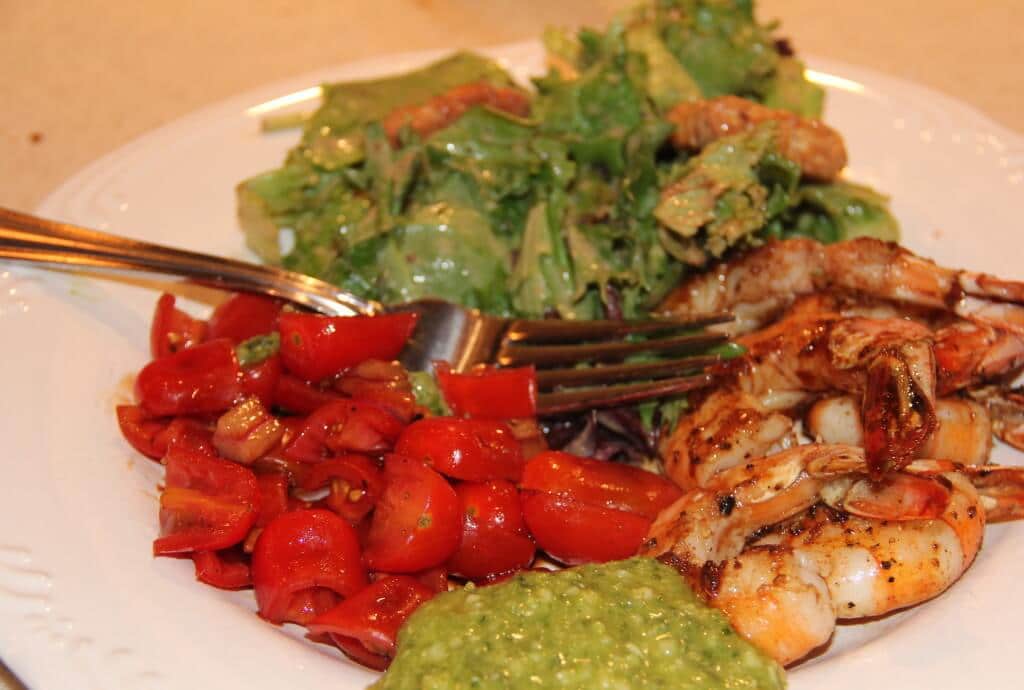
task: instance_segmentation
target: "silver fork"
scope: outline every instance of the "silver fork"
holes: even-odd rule
[[[725,342],[725,335],[701,330],[706,326],[731,320],[729,314],[714,314],[686,320],[590,321],[511,319],[494,317],[441,300],[428,299],[388,306],[347,293],[324,281],[282,269],[153,244],[0,208],[0,258],[50,266],[113,272],[136,271],[184,277],[201,284],[229,290],[268,294],[328,315],[366,315],[412,311],[419,314],[418,327],[400,359],[409,370],[430,371],[435,360],[446,360],[460,373],[480,363],[507,366],[536,365],[539,414],[548,415],[672,395],[708,385],[712,376],[702,370],[721,358],[707,350]],[[622,360],[642,353],[679,355],[673,359],[630,363]]]

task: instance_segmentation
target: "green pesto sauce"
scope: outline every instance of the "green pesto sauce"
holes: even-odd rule
[[[689,689],[785,688],[783,669],[735,633],[722,613],[703,604],[674,570],[646,557],[598,565],[589,565],[552,573],[527,572],[499,585],[480,588],[471,586],[439,595],[419,608],[400,631],[397,656],[388,672],[373,686],[374,690],[446,690],[543,688],[616,689]]]

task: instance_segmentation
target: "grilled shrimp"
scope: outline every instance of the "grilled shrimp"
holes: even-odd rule
[[[1024,337],[1024,282],[1005,281],[989,275],[944,268],[895,244],[871,238],[860,238],[826,245],[803,237],[772,242],[686,280],[665,298],[659,309],[668,315],[685,316],[730,310],[737,315],[736,332],[752,331],[777,317],[800,296],[827,289],[839,290],[930,310],[951,313],[967,321],[996,328],[1002,332]]]
[[[837,619],[876,616],[925,601],[944,591],[971,565],[980,547],[987,513],[1002,520],[1021,516],[1024,503],[1022,468],[963,468],[951,462],[920,460],[878,482],[868,480],[865,453],[856,446],[809,444],[720,472],[703,488],[688,492],[658,515],[640,552],[672,563],[712,605],[722,610],[737,630],[785,665],[800,659],[830,640]],[[984,488],[981,497],[971,478]]]
[[[744,98],[728,95],[706,100],[681,103],[673,108],[665,117],[676,126],[671,139],[678,148],[700,149],[721,137],[747,131],[764,122],[775,122],[776,140],[781,154],[798,164],[805,175],[822,180],[833,180],[847,164],[847,155],[844,143],[839,133],[819,120],[804,118],[792,112],[770,108]]]
[[[498,87],[483,81],[456,86],[422,103],[399,107],[390,112],[383,120],[383,127],[392,145],[397,145],[402,128],[408,126],[421,137],[426,137],[459,119],[466,111],[475,106],[486,106],[522,117],[528,116],[530,109],[530,99],[522,90],[506,87]]]
[[[993,423],[986,407],[972,400],[956,398],[940,398],[935,403],[936,429],[917,451],[917,458],[954,458],[961,462],[975,464],[987,463],[992,446]],[[805,420],[804,428],[811,437],[828,444],[838,443],[863,446],[865,436],[858,400],[852,396],[845,395],[826,398],[814,403],[808,411]]]
[[[859,396],[864,427],[873,430],[864,440],[871,468],[877,475],[910,462],[935,429],[935,368],[930,328],[904,319],[844,318],[834,314],[806,314],[799,312],[763,330],[739,339],[748,349],[746,356],[726,363],[720,372],[721,391],[708,397],[667,436],[660,450],[668,475],[684,489],[702,484],[718,471],[790,445],[793,421],[783,414],[823,394],[840,391]]]

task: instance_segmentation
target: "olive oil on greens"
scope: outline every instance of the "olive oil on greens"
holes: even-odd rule
[[[379,122],[396,107],[421,103],[457,85],[482,81],[509,88],[514,82],[496,63],[471,53],[459,53],[411,73],[377,80],[326,85],[322,107],[304,121],[301,139],[281,167],[242,182],[238,188],[239,215],[250,246],[265,260],[332,281],[362,296],[389,302],[436,296],[498,314],[584,318],[645,315],[687,271],[697,270],[732,248],[753,245],[772,237],[807,235],[826,242],[865,234],[894,240],[898,232],[885,198],[872,190],[844,182],[812,184],[800,178],[799,168],[776,152],[771,125],[717,142],[696,155],[672,149],[667,141],[671,128],[662,115],[677,102],[732,93],[814,117],[822,111],[822,89],[804,79],[803,66],[767,24],[757,23],[749,0],[658,0],[623,13],[604,30],[547,31],[543,40],[555,69],[535,80],[530,117],[523,119],[480,106],[424,140],[408,131],[393,148]],[[288,234],[288,251],[281,255],[281,233]]]

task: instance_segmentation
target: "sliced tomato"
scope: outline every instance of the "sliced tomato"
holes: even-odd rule
[[[215,309],[209,320],[209,339],[227,338],[236,345],[252,337],[267,334],[277,330],[277,319],[282,307],[282,302],[268,297],[244,293],[234,295]]]
[[[290,600],[290,604],[284,615],[284,620],[302,625],[306,625],[320,615],[333,608],[343,599],[338,593],[331,589],[323,587],[314,587],[294,593]]]
[[[257,397],[268,408],[276,402],[276,394],[282,374],[282,367],[279,355],[274,355],[257,364],[241,367],[241,374],[240,385],[243,395],[247,397]]]
[[[240,552],[236,550],[225,551],[198,551],[191,554],[195,569],[195,573],[197,580],[218,588],[232,590],[241,589],[252,585],[250,565],[247,558]]]
[[[461,521],[458,499],[453,489],[444,478],[420,461],[392,454],[385,461],[386,487],[373,514],[364,555],[367,565],[374,570],[392,573],[413,573],[440,565],[456,551],[461,533]]]
[[[328,636],[341,651],[347,656],[358,663],[373,670],[382,671],[386,670],[389,666],[391,661],[389,657],[370,653],[359,640],[339,635],[330,635]]]
[[[309,491],[326,488],[330,491],[324,502],[326,506],[353,524],[357,523],[371,511],[384,490],[386,482],[383,471],[368,457],[356,454],[345,454],[313,465],[301,484],[303,489]]]
[[[281,472],[272,472],[265,474],[257,474],[256,478],[260,495],[260,510],[256,523],[257,528],[263,528],[279,515],[287,511],[289,501],[287,476]]]
[[[395,445],[396,453],[424,461],[445,475],[459,479],[474,481],[484,481],[492,479],[508,479],[516,481],[521,477],[525,463],[520,444],[514,437],[511,429],[504,422],[488,420],[462,419],[447,417],[431,417],[414,422],[403,430]]]
[[[256,460],[252,466],[257,474],[270,473],[283,473],[287,479],[290,487],[300,487],[313,464],[285,457],[283,449],[298,432],[304,420],[292,418],[282,418],[281,422],[286,428],[285,436],[279,446]]]
[[[206,322],[192,317],[175,307],[176,298],[170,294],[165,293],[158,299],[151,327],[150,336],[151,355],[155,359],[162,358],[203,342],[206,338],[208,329]]]
[[[232,343],[228,340],[222,339],[193,346],[149,363],[140,371],[135,384],[136,395],[142,407],[152,414],[162,416],[217,413],[227,410],[241,396],[240,371]]]
[[[222,457],[244,464],[250,464],[276,446],[284,435],[285,428],[276,417],[270,414],[258,398],[253,397],[244,399],[219,417],[213,436],[213,444]]]
[[[436,378],[447,403],[455,415],[486,419],[504,419],[536,417],[536,376],[534,367],[508,368],[481,367],[469,373],[452,373],[449,364],[435,361]]]
[[[391,450],[404,426],[402,422],[389,413],[373,405],[353,400],[337,400],[321,407],[308,417],[302,429],[284,451],[285,457],[306,462],[320,462],[332,453],[354,452],[369,453],[379,453]]]
[[[310,381],[320,381],[368,359],[390,360],[396,358],[415,329],[418,316],[412,313],[391,314],[379,316],[329,317],[285,311],[278,319],[281,338],[281,354],[285,368],[299,378]]]
[[[271,622],[280,623],[299,618],[306,619],[321,607],[308,604],[309,590],[326,589],[341,597],[350,597],[368,584],[362,563],[356,532],[345,520],[327,510],[298,510],[281,514],[265,527],[257,540],[252,557],[253,580],[260,615]]]
[[[475,580],[479,580],[528,567],[533,560],[535,548],[527,533],[517,490],[509,481],[491,481],[484,483],[464,482],[455,487],[462,515],[462,535],[459,547],[447,563],[451,573]]]
[[[119,427],[126,440],[140,453],[152,459],[157,460],[161,459],[166,451],[166,440],[163,434],[171,420],[165,417],[157,417],[149,413],[139,405],[118,405],[116,411]]]
[[[295,414],[310,414],[327,404],[343,398],[333,390],[320,388],[282,371],[274,392],[274,406]]]
[[[444,567],[438,567],[430,568],[411,575],[416,578],[419,582],[429,588],[435,593],[443,592],[448,590],[448,570]]]
[[[255,476],[250,470],[235,463],[207,455],[181,444],[170,444],[165,461],[166,467],[165,488],[160,497],[160,516],[161,536],[155,540],[153,548],[156,555],[163,555],[223,549],[242,542],[255,523],[259,510],[259,492]]]
[[[217,454],[212,441],[213,432],[209,425],[197,419],[186,417],[176,417],[158,436],[156,442],[167,450],[173,447],[200,454],[210,457],[216,457]]]
[[[399,628],[420,605],[434,596],[434,591],[412,577],[399,575],[383,577],[315,619],[307,626],[315,634],[328,634],[356,640],[371,654],[392,658],[395,653]]]
[[[340,377],[334,384],[336,389],[354,399],[376,405],[389,412],[405,423],[412,421],[419,409],[406,371],[399,362],[376,360],[368,360],[358,364]]]
[[[623,559],[635,555],[647,534],[652,521],[638,514],[584,504],[567,496],[523,490],[520,496],[525,521],[538,546],[554,559],[569,565]]]
[[[567,495],[583,503],[636,513],[652,519],[662,510],[681,496],[681,490],[665,477],[629,465],[581,457],[558,451],[546,451],[537,455],[527,463],[520,482],[520,488]]]

